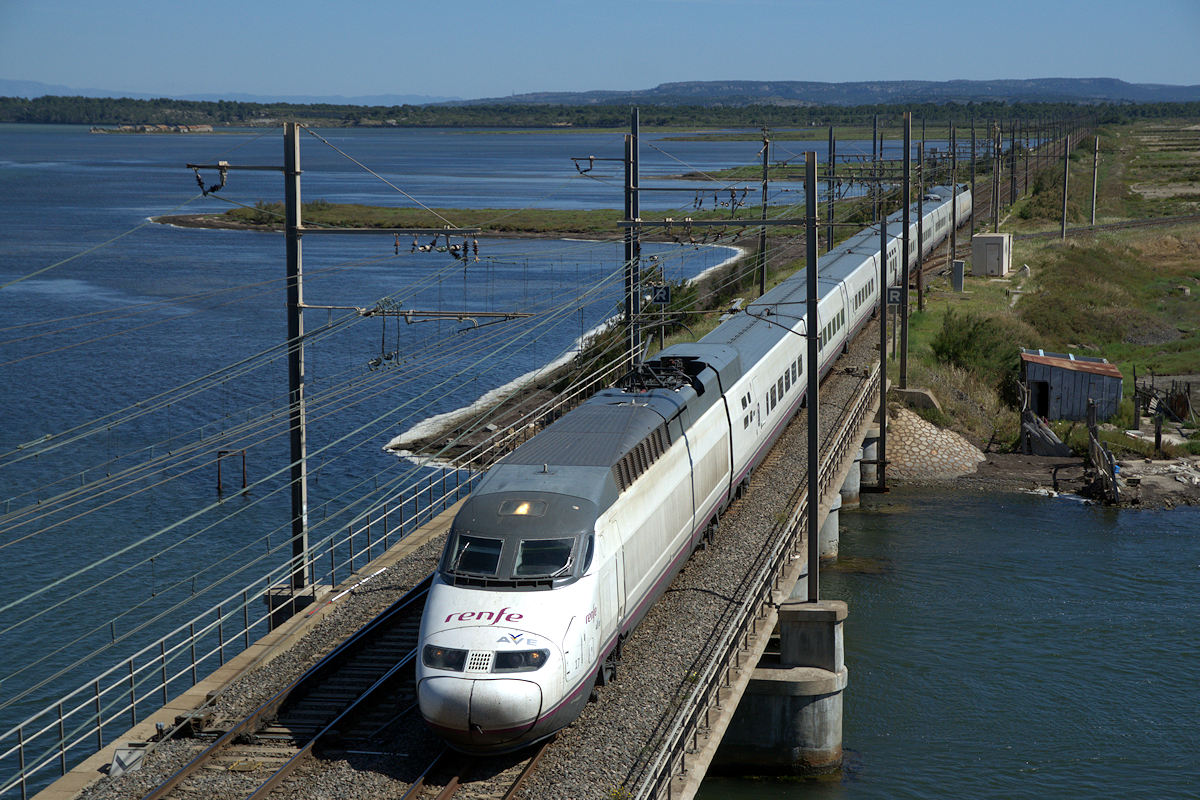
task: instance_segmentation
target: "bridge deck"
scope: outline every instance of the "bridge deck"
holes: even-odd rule
[[[694,688],[715,636],[729,624],[743,597],[759,588],[748,583],[761,552],[772,544],[773,531],[796,510],[795,487],[805,479],[806,422],[800,413],[753,477],[750,493],[727,510],[714,543],[692,559],[627,642],[617,682],[599,691],[599,699],[551,745],[524,790],[527,797],[617,797],[622,786],[632,792],[653,770],[660,748],[677,727],[674,714]],[[171,723],[177,715],[190,712],[221,691],[247,684],[266,694],[274,688],[260,674],[241,680],[272,660],[306,662],[313,632],[346,603],[329,601],[385,567],[402,563],[404,575],[431,568],[441,539],[455,511],[455,506],[360,570],[343,585],[319,595],[315,605],[297,615],[115,742],[147,741],[154,733],[156,721]],[[673,797],[691,797],[696,791],[774,625],[773,608],[756,624],[756,634],[745,636],[741,668],[730,673],[730,687],[721,690],[721,704],[707,715],[706,727],[699,732],[670,789]],[[869,325],[839,362],[820,390],[822,437],[826,440],[877,358],[877,327]],[[35,800],[66,800],[97,779],[112,759],[111,744],[39,794]],[[822,520],[852,461],[853,451],[835,467],[831,487],[819,505]],[[402,592],[404,579],[390,576],[370,586],[379,603]],[[777,585],[777,600],[785,599],[804,568],[804,557],[793,558],[790,570]],[[217,702],[217,715],[236,712],[237,701]]]
[[[697,552],[625,645],[617,682],[601,690],[599,701],[588,706],[579,720],[560,734],[527,784],[528,797],[610,798],[617,795],[635,797],[657,758],[660,747],[676,726],[675,712],[694,688],[714,638],[737,610],[743,596],[759,588],[748,584],[757,555],[770,544],[772,529],[794,511],[793,489],[805,479],[807,423],[803,412],[793,420],[765,462],[755,472],[749,493],[730,508],[722,519],[716,541],[706,550]],[[730,688],[722,690],[721,706],[709,713],[707,727],[694,740],[670,790],[672,798],[694,796],[776,621],[773,608],[757,624],[757,634],[746,637],[741,670],[731,674]],[[820,416],[823,441],[838,423],[847,404],[863,382],[862,373],[874,368],[877,358],[878,328],[872,323],[852,344],[849,353],[841,358],[821,388]],[[853,449],[837,468],[829,490],[820,503],[820,519],[824,518],[856,454]],[[806,567],[803,555],[792,560],[788,575],[778,584],[777,600],[785,599]],[[869,413],[860,428],[866,429],[872,417]]]

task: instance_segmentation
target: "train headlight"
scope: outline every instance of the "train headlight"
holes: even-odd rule
[[[467,654],[467,650],[441,647],[426,644],[422,652],[423,663],[426,667],[459,672],[464,671]]]
[[[492,668],[492,672],[525,672],[538,670],[546,662],[549,656],[549,649],[539,649],[523,651],[500,651],[495,654]]]

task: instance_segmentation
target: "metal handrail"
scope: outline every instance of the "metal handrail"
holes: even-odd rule
[[[248,610],[274,588],[287,585],[293,566],[290,560],[276,566],[35,713],[0,735],[0,767],[15,759],[19,768],[0,784],[0,796],[19,787],[21,798],[27,797],[31,779],[58,764],[60,774],[66,774],[70,760],[83,750],[82,758],[104,748],[106,729],[125,720],[131,728],[160,706],[156,701],[151,712],[139,713],[152,696],[161,695],[161,704],[168,702],[170,693],[189,689],[198,679],[226,661],[226,651],[241,639],[241,649],[248,647],[255,632],[268,627],[270,610],[252,616]],[[488,437],[470,449],[388,495],[355,518],[345,533],[332,533],[311,549],[304,568],[333,586],[339,574],[351,574],[360,558],[370,561],[376,549],[407,535],[467,494],[483,472],[549,422],[622,374],[627,366],[619,358]],[[291,545],[286,541],[272,550],[283,554]],[[375,524],[383,527],[382,537],[372,539]],[[334,555],[339,549],[349,551],[339,559]]]
[[[702,670],[691,672],[697,677],[688,695],[679,705],[669,724],[670,731],[655,758],[646,768],[633,796],[637,798],[658,798],[665,790],[670,797],[670,784],[677,763],[683,769],[688,740],[694,738],[700,727],[700,719],[707,716],[723,685],[728,685],[730,672],[740,666],[740,653],[744,648],[748,629],[756,627],[755,620],[763,616],[763,609],[771,601],[779,580],[795,552],[805,530],[810,499],[805,482],[799,485],[788,499],[793,510],[786,521],[775,525],[768,541],[774,545],[764,548],[750,583],[755,589],[746,595],[729,624],[708,650],[709,658]],[[835,432],[826,440],[829,446],[821,461],[818,482],[821,497],[853,442],[854,436],[878,391],[879,371],[877,367],[863,383]]]

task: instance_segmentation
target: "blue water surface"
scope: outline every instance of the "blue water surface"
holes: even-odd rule
[[[281,164],[283,140],[279,129],[207,135],[97,135],[80,126],[0,126],[0,382],[0,554],[6,570],[0,593],[0,733],[265,570],[283,563],[289,526],[284,242],[280,234],[179,228],[147,222],[154,215],[222,211],[237,203],[280,200],[282,181],[270,172],[232,172],[224,190],[201,199],[189,163]],[[620,310],[622,244],[607,242],[482,238],[466,263],[443,253],[412,253],[408,239],[326,236],[304,241],[305,312],[310,471],[309,519],[314,543],[345,528],[390,486],[422,476],[421,468],[382,451],[391,438],[434,414],[451,411],[578,347],[580,336]],[[396,205],[589,208],[621,206],[621,184],[579,175],[569,155],[620,156],[621,136],[462,131],[333,131],[302,139],[303,198]],[[535,314],[530,320],[487,325],[487,318],[406,324],[394,318],[362,319],[352,310],[383,304],[416,310],[519,311]],[[732,256],[730,249],[647,243],[667,279],[686,279]],[[216,455],[224,448],[245,449],[250,493],[216,495]],[[685,157],[709,168],[734,156],[737,146],[683,147]],[[240,462],[223,462],[226,489],[240,485]],[[166,611],[192,597],[199,606],[186,614]],[[136,467],[139,472],[115,485],[109,478]],[[116,644],[77,666],[76,661],[115,640]],[[749,142],[737,158],[751,159],[756,148]]]
[[[845,642],[849,681],[844,697],[846,768],[840,781],[790,783],[709,781],[701,795],[706,800],[733,798],[1195,798],[1200,781],[1200,733],[1193,710],[1200,704],[1200,671],[1195,630],[1200,610],[1200,508],[1164,511],[1114,511],[1073,501],[1007,493],[983,494],[904,488],[882,497],[864,496],[863,510],[842,512],[840,557],[866,564],[868,570],[825,570],[821,595],[848,601]]]

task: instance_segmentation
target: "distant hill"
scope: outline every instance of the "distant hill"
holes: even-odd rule
[[[174,100],[219,101],[270,104],[309,104],[374,107],[439,105],[452,106],[511,104],[584,106],[641,104],[652,105],[729,106],[767,105],[782,106],[849,106],[904,103],[995,102],[1144,103],[1200,101],[1200,85],[1133,84],[1115,78],[1042,78],[1025,80],[873,81],[839,83],[794,81],[696,81],[664,83],[650,89],[573,92],[540,92],[478,99],[412,94],[391,94],[347,96],[299,95],[260,95],[235,92],[171,96]],[[100,98],[158,99],[166,95],[61,86],[38,82],[0,79],[0,97],[66,96]]]
[[[1113,78],[1043,78],[1026,80],[876,81],[838,83],[794,81],[700,81],[664,83],[651,89],[624,91],[542,92],[472,100],[454,104],[491,104],[500,103],[578,105],[608,105],[636,103],[670,105],[811,105],[818,106],[1001,101],[1006,102],[1139,103],[1200,101],[1200,86],[1181,86],[1157,84],[1133,84]]]
[[[297,95],[258,95],[238,92],[172,95],[125,92],[103,89],[70,87],[33,81],[21,81],[0,79],[0,96],[32,98],[46,96],[64,96],[102,98],[125,98],[149,100],[168,96],[176,100],[217,101],[230,101],[267,104],[276,103],[373,106],[419,105],[462,101],[460,97],[437,96],[414,94],[392,94],[345,96]]]

